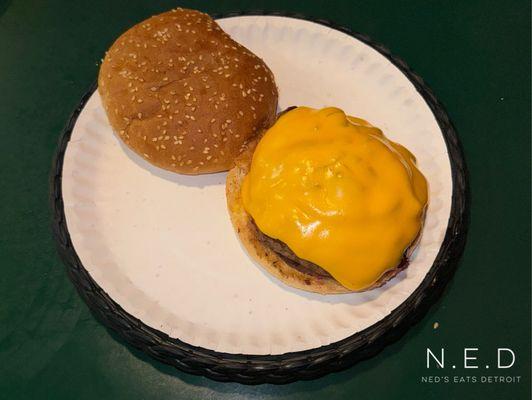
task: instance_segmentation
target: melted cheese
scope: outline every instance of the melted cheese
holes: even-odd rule
[[[381,131],[363,120],[348,116],[338,108],[326,108],[319,110],[303,107],[299,107],[286,113],[265,133],[254,153],[250,170],[243,183],[242,196],[245,210],[251,215],[259,229],[268,236],[282,241],[299,257],[317,264],[332,275],[340,283],[350,290],[361,290],[372,285],[388,270],[397,266],[408,248],[419,235],[428,198],[426,180],[416,167],[414,157],[407,149],[387,139]]]

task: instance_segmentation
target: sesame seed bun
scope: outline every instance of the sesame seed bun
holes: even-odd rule
[[[194,10],[176,9],[148,19],[134,26],[119,37],[107,52],[101,66],[98,81],[100,95],[112,128],[131,149],[156,166],[182,174],[196,174],[223,171],[231,167],[235,158],[260,131],[274,123],[278,94],[272,73],[262,60],[229,37],[209,15]]]
[[[244,208],[241,193],[241,188],[244,178],[248,174],[251,164],[253,152],[259,139],[255,139],[235,162],[235,166],[228,172],[226,183],[226,194],[228,209],[233,226],[249,255],[255,260],[269,273],[291,287],[321,294],[337,294],[368,291],[382,286],[408,266],[408,259],[415,248],[419,239],[419,236],[407,250],[402,261],[394,268],[386,271],[373,285],[363,290],[355,291],[348,289],[343,286],[331,276],[318,276],[307,273],[290,265],[282,256],[267,246],[259,238],[256,233],[256,229],[251,217]]]

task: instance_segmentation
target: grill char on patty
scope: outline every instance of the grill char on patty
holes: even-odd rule
[[[309,261],[299,258],[284,242],[270,237],[261,232],[252,219],[251,225],[258,240],[268,248],[276,253],[286,262],[292,267],[303,273],[314,276],[328,278],[333,278],[329,273],[319,266]]]
[[[299,258],[284,242],[270,237],[261,232],[253,220],[251,218],[251,228],[260,242],[280,256],[283,260],[293,268],[303,273],[317,277],[334,279],[329,273],[319,266],[309,261]],[[383,282],[374,287],[378,287],[387,281],[388,275],[393,274],[396,269],[401,270],[405,269],[408,265],[408,258],[404,254],[400,262],[394,270],[387,270],[379,280]]]

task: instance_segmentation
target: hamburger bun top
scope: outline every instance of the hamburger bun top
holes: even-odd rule
[[[248,142],[262,130],[274,123],[278,94],[272,73],[262,60],[229,37],[209,15],[196,11],[179,8],[150,18],[134,26],[119,37],[107,52],[101,66],[98,81],[100,95],[111,125],[120,138],[134,151],[153,164],[165,169],[184,174],[196,174],[222,171],[230,168],[236,156],[243,152]]]

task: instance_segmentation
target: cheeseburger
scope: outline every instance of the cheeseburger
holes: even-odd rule
[[[300,289],[325,294],[366,291],[381,286],[406,267],[421,234],[428,198],[427,181],[417,167],[415,157],[404,147],[387,139],[380,130],[361,119],[348,116],[338,108],[313,109],[299,106],[284,113],[270,129],[241,155],[227,177],[227,197],[230,216],[238,235],[250,254],[269,272],[287,284]]]

